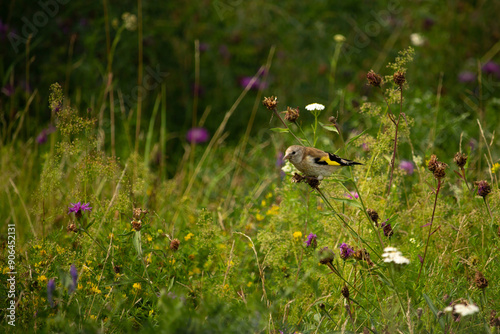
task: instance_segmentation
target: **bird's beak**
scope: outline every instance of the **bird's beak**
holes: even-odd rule
[[[291,156],[292,155],[288,154],[284,156],[283,161],[288,160],[289,160]]]

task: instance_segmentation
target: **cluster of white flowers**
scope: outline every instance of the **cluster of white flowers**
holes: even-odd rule
[[[479,312],[479,307],[473,304],[457,304],[453,306],[449,306],[444,309],[444,312],[452,312],[458,314],[462,316],[467,316]]]
[[[411,43],[415,46],[420,46],[424,45],[425,41],[424,37],[421,34],[417,33],[412,33],[410,36]]]
[[[291,163],[287,160],[284,166],[282,167],[282,171],[286,173],[287,174],[291,174],[295,172],[297,173],[298,171],[293,165],[292,163]]]
[[[392,263],[399,264],[409,264],[410,260],[404,257],[400,251],[393,247],[386,247],[382,256],[384,258],[384,262],[389,263],[394,262]]]
[[[317,103],[313,103],[311,104],[310,104],[305,107],[308,111],[312,111],[316,110],[320,111],[325,109],[325,106],[321,104]]]

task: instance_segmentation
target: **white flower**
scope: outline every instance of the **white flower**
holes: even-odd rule
[[[410,37],[411,43],[415,46],[421,46],[425,43],[425,39],[418,33],[414,33],[410,35]]]
[[[386,247],[382,256],[384,258],[384,262],[389,263],[394,262],[392,263],[399,264],[409,264],[410,260],[404,257],[400,251],[393,247]]]
[[[317,103],[314,103],[307,105],[305,108],[309,111],[319,110],[320,111],[325,109],[325,106],[321,104]]]
[[[294,167],[292,163],[291,163],[287,160],[285,164],[282,168],[282,171],[288,174],[292,173],[293,172],[298,172],[298,170]]]
[[[477,305],[471,304],[465,305],[467,304],[457,304],[452,307],[453,306],[449,306],[444,309],[444,312],[453,312],[462,316],[467,316],[479,312],[479,309]]]

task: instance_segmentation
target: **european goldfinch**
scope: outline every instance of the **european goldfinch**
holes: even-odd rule
[[[288,148],[285,153],[284,160],[288,159],[299,171],[310,177],[316,177],[319,181],[328,176],[341,167],[357,165],[362,165],[362,164],[354,161],[341,158],[339,156],[311,147],[306,147],[297,145],[293,145]]]

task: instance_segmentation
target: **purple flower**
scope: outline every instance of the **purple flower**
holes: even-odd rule
[[[463,71],[458,74],[458,80],[463,83],[465,83],[474,82],[476,79],[476,74],[473,72],[467,71]]]
[[[56,129],[53,125],[50,125],[49,127],[41,131],[36,140],[38,144],[44,144],[47,140],[49,134],[53,133]]]
[[[200,43],[199,44],[199,50],[200,52],[204,52],[208,50],[209,48],[209,44],[207,43],[202,42]]]
[[[186,138],[188,142],[197,144],[202,143],[208,141],[210,136],[208,130],[204,128],[200,127],[194,127],[187,131]]]
[[[311,232],[308,236],[306,241],[304,242],[307,244],[307,248],[308,247],[312,246],[312,248],[316,248],[317,246],[317,235],[312,233]]]
[[[483,65],[481,70],[487,74],[495,74],[498,76],[500,76],[500,65],[492,61],[489,61]]]
[[[242,88],[246,88],[251,82],[253,78],[254,77],[244,77],[240,79],[239,82]],[[259,78],[256,78],[254,82],[250,85],[250,89],[252,89],[257,90],[261,84]]]
[[[347,244],[346,243],[342,243],[339,248],[340,248],[340,256],[343,260],[347,260],[354,252],[354,250]]]
[[[400,163],[399,168],[403,170],[405,170],[408,175],[412,175],[414,172],[414,166],[412,162],[407,160],[402,160]]]
[[[350,194],[348,193],[343,194],[349,199],[357,199],[359,198],[359,194],[357,192],[351,191]]]
[[[78,276],[77,270],[74,264],[72,264],[70,270],[70,275],[72,279],[72,286],[70,286],[70,293],[74,291],[75,290],[77,286],[77,282]]]
[[[81,218],[83,213],[82,211],[87,211],[91,212],[92,208],[91,206],[90,208],[90,203],[87,203],[82,205],[81,202],[79,202],[75,204],[71,203],[71,206],[68,208],[69,210],[68,214],[74,212],[77,219]]]
[[[225,45],[221,45],[219,48],[219,53],[226,62],[231,58],[231,54],[227,46]]]
[[[55,290],[55,281],[54,279],[50,279],[47,285],[47,292],[48,300],[52,308],[54,306],[53,303],[53,294]]]
[[[423,259],[421,255],[418,255],[418,256],[420,263],[423,263]]]
[[[15,91],[15,90],[14,86],[10,84],[6,84],[1,90],[5,95],[9,97],[13,95]]]

